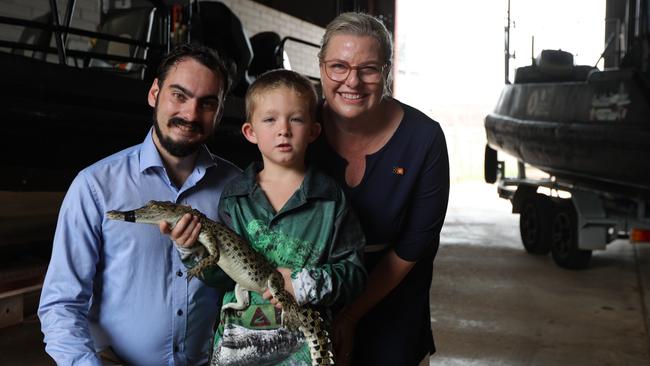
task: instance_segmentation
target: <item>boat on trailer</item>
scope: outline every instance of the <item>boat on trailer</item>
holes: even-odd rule
[[[499,196],[511,200],[514,213],[520,213],[520,231],[525,249],[532,254],[546,254],[550,251],[556,263],[562,267],[575,269],[587,267],[594,249],[602,249],[616,238],[650,241],[650,94],[650,11],[647,0],[607,0],[607,17],[615,26],[606,26],[605,66],[602,71],[591,65],[574,65],[572,53],[560,50],[543,50],[530,66],[517,68],[513,83],[506,83],[494,111],[485,118],[487,145],[485,151],[485,180],[489,183],[499,182]],[[498,150],[518,159],[518,173],[516,177],[505,177],[505,162],[498,160]],[[526,166],[532,166],[548,174],[548,178],[534,179],[526,176]],[[506,47],[506,61],[510,53]]]

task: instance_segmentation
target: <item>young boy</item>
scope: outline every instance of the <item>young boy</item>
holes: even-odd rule
[[[304,163],[307,146],[320,134],[320,125],[315,121],[317,97],[314,87],[308,79],[292,71],[276,70],[261,75],[249,89],[246,96],[247,121],[242,125],[242,133],[249,142],[257,144],[262,156],[262,164],[252,164],[238,177],[233,179],[224,190],[219,205],[219,213],[222,221],[247,240],[253,248],[264,255],[284,276],[286,290],[293,295],[299,304],[309,304],[318,310],[326,321],[330,321],[333,313],[355,298],[364,287],[366,276],[361,260],[361,255],[364,238],[356,217],[350,210],[342,191],[331,178]],[[267,290],[264,294],[250,293],[250,307],[240,311],[228,310],[226,304],[236,301],[233,291],[225,293],[220,325],[215,335],[212,365],[250,364],[311,365],[309,350],[301,333],[286,330],[280,326],[280,310],[273,306],[276,302]],[[186,247],[196,240],[200,226],[194,220],[170,234],[177,243]],[[205,278],[218,278],[205,272]]]

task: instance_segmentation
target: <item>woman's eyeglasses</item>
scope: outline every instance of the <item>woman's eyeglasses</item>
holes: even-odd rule
[[[352,66],[347,62],[339,60],[322,61],[321,63],[324,67],[325,73],[327,77],[336,82],[342,82],[346,80],[350,74],[351,70],[356,69],[358,78],[363,82],[367,84],[375,84],[382,81],[383,71],[386,65],[366,64]]]

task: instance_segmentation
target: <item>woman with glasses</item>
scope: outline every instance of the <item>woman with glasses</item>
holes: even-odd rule
[[[320,69],[324,100],[320,116],[323,127],[322,137],[313,146],[311,156],[314,162],[338,180],[350,198],[366,234],[367,240],[365,259],[369,275],[367,287],[362,295],[340,312],[333,326],[337,364],[370,365],[416,365],[429,363],[429,355],[435,351],[430,320],[429,293],[432,277],[433,262],[439,243],[439,236],[446,212],[449,187],[448,159],[444,135],[438,123],[417,110],[389,96],[392,52],[393,47],[391,37],[384,25],[374,17],[359,13],[343,13],[327,26],[319,55]]]

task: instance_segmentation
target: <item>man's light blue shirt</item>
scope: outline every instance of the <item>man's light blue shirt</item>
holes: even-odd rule
[[[59,365],[102,365],[95,353],[110,346],[126,364],[143,365],[194,365],[207,363],[213,326],[221,300],[222,292],[206,286],[197,279],[186,281],[185,269],[170,239],[160,233],[157,226],[108,220],[104,214],[110,210],[128,210],[140,207],[150,200],[169,201],[190,205],[216,221],[219,199],[224,185],[241,171],[234,165],[210,154],[206,147],[201,147],[195,168],[182,187],[178,188],[171,182],[156,148],[150,131],[143,143],[110,156],[81,171],[70,186],[60,210],[51,260],[45,280],[38,311],[46,344],[46,350]]]

